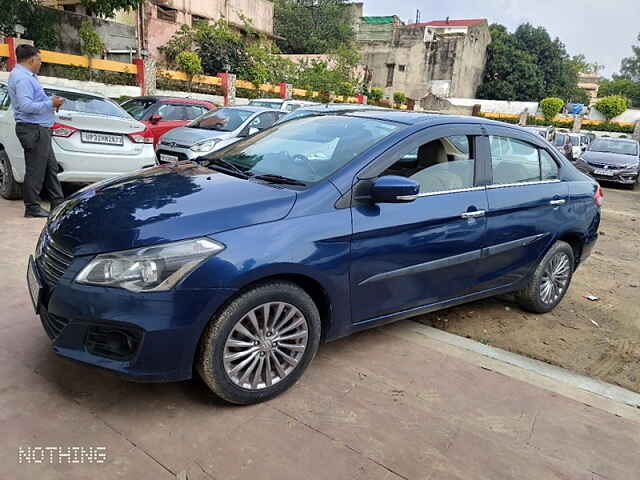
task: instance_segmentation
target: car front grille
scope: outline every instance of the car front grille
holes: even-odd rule
[[[40,313],[40,317],[45,330],[48,336],[53,340],[55,340],[69,323],[69,320],[50,313],[44,308],[41,308]]]
[[[169,141],[161,141],[160,144],[163,145],[167,146],[171,148],[178,148],[189,149],[191,145],[187,145],[181,144],[175,142]]]
[[[73,255],[54,241],[49,234],[45,230],[42,234],[38,243],[36,254],[36,263],[48,286],[53,287],[55,286],[73,261]]]

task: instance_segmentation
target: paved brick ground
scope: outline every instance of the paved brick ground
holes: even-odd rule
[[[186,470],[189,479],[493,479],[637,479],[640,471],[640,415],[636,410],[530,375],[524,376],[509,368],[488,369],[486,361],[451,347],[414,339],[403,324],[382,328],[324,346],[303,380],[287,394],[266,404],[240,408],[222,404],[213,399],[198,380],[176,384],[132,384],[103,372],[59,358],[51,353],[49,342],[32,310],[24,282],[26,262],[44,222],[23,219],[21,203],[0,200],[0,419],[0,479],[169,479]],[[18,463],[19,446],[74,446],[106,446],[106,463],[99,465],[27,465]]]

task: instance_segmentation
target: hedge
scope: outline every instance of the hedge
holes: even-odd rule
[[[614,122],[601,122],[584,120],[582,124],[582,130],[591,131],[605,131],[619,133],[627,133],[632,134],[634,131],[634,124],[627,125]],[[571,129],[573,125],[573,119],[560,119],[549,122],[540,117],[528,116],[527,123],[528,126],[553,126],[557,128],[566,128]],[[519,124],[519,115],[505,114],[500,114],[482,113],[483,117],[512,124]]]

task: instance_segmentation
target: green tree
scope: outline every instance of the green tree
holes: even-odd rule
[[[529,24],[520,25],[514,33],[509,33],[505,26],[493,24],[490,28],[492,39],[487,51],[487,61],[483,82],[477,93],[479,98],[531,101],[538,100],[546,96],[554,96],[568,99],[577,95],[578,68],[567,53],[565,47],[559,39],[552,40],[547,31],[542,27],[534,27]]]
[[[128,11],[136,8],[141,4],[142,0],[81,0],[81,4],[86,7],[89,13],[96,16],[110,18],[114,16],[116,11],[121,10]]]
[[[321,54],[338,50],[342,46],[350,44],[355,36],[354,28],[353,9],[348,0],[274,0],[274,32],[285,40],[278,40],[278,45],[283,52],[304,54],[315,53]]]
[[[393,95],[393,99],[395,104],[399,107],[405,104],[406,100],[406,94],[402,92],[395,92]]]
[[[636,82],[640,82],[640,45],[632,45],[632,56],[624,58],[621,63],[621,68],[620,70],[621,76]],[[636,38],[640,43],[640,32]]]
[[[384,93],[383,89],[379,88],[372,88],[370,92],[369,93],[368,98],[372,103],[376,103],[381,101],[384,95]]]
[[[100,37],[95,30],[90,19],[84,19],[81,23],[79,34],[81,42],[81,52],[89,58],[89,79],[93,80],[92,58],[101,55],[105,48],[105,46]]]
[[[23,37],[33,40],[35,44],[38,48],[52,50],[56,48],[59,42],[56,25],[59,23],[59,11],[52,9],[40,8],[37,0],[11,0],[2,2],[0,10],[0,36],[16,36],[15,26],[19,24],[23,26],[25,30]]]
[[[188,85],[188,90],[191,91],[193,78],[196,75],[201,74],[203,70],[200,58],[197,53],[190,51],[183,51],[178,54],[176,58],[176,62],[181,71],[187,74],[189,78]]]
[[[606,117],[607,121],[609,121],[613,118],[623,113],[627,110],[628,106],[628,101],[625,97],[614,95],[608,96],[601,99],[595,104],[595,108]]]
[[[612,80],[605,79],[600,82],[599,92],[599,96],[604,97],[612,95],[618,95],[623,96],[629,99],[633,107],[640,107],[640,82],[635,82],[625,77],[614,75]]]
[[[545,120],[549,121],[553,120],[555,116],[559,114],[562,109],[564,105],[564,101],[562,99],[555,97],[549,97],[542,100],[539,105],[545,119]]]

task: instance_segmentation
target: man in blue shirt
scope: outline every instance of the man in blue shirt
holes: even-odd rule
[[[19,45],[16,49],[17,64],[9,76],[8,91],[15,118],[17,136],[24,150],[25,162],[25,177],[23,187],[23,195],[25,206],[25,217],[47,217],[49,213],[40,206],[39,201],[41,193],[48,198],[53,209],[63,202],[63,192],[57,176],[58,166],[52,147],[51,128],[54,123],[54,113],[64,102],[63,98],[55,96],[50,97],[46,95],[36,76],[40,69],[41,61],[39,51],[31,45]]]

